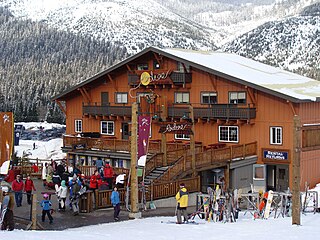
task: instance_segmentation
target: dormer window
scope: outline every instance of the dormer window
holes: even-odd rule
[[[146,63],[140,63],[142,64],[137,64],[137,70],[148,70],[148,64]]]

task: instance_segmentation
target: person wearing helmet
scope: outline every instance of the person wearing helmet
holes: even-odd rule
[[[0,230],[7,230],[11,231],[14,230],[14,216],[13,212],[14,202],[14,198],[12,194],[9,194],[9,187],[7,186],[2,186],[0,189],[1,189],[3,197],[1,204],[0,213],[0,219],[2,219],[0,228],[2,229]]]
[[[41,203],[42,211],[42,222],[45,222],[45,216],[47,215],[49,219],[49,223],[52,224],[53,222],[53,218],[50,213],[52,204],[50,200],[49,201],[49,196],[46,192],[43,196],[44,199],[43,199]]]

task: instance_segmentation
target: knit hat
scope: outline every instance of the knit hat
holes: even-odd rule
[[[66,186],[65,180],[62,180],[61,182],[61,186],[64,187]]]
[[[180,187],[185,187],[185,184],[184,183],[180,183]]]

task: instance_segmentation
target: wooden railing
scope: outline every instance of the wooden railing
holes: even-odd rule
[[[231,146],[219,149],[209,149],[203,152],[196,152],[196,169],[200,169],[204,167],[215,167],[220,164],[221,165],[226,164],[233,159],[239,158],[243,158],[248,156],[257,155],[257,142],[253,142],[248,144],[243,144]],[[189,150],[184,153],[180,157],[160,178],[154,181],[158,182],[171,181],[182,173],[188,171],[192,169],[192,156],[190,150]]]
[[[179,180],[161,183],[152,184],[146,193],[146,197],[147,201],[158,199],[166,198],[175,196],[178,191],[179,191],[179,187],[180,183],[184,183],[189,193],[196,192],[200,192],[200,177],[198,177]],[[95,191],[96,201],[96,209],[110,207],[112,206],[110,199],[111,194],[113,190],[101,190]],[[125,189],[119,189],[120,199],[122,205],[125,201]],[[140,194],[141,196],[141,191]]]
[[[157,153],[155,154],[148,159],[146,165],[145,170],[145,174],[146,176],[153,170],[158,167],[162,167],[163,165],[163,153]]]
[[[94,172],[97,168],[96,166],[78,166],[79,169],[82,173],[83,174],[87,177],[90,177]],[[113,167],[114,174],[117,175],[122,174],[126,174],[127,177],[129,174],[129,169],[123,168]]]

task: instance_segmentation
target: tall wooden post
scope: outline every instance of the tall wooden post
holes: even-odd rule
[[[190,148],[192,156],[192,174],[194,178],[196,175],[196,157],[195,140],[195,134],[194,117],[193,106],[191,105],[190,104],[189,109],[190,115],[192,127],[191,126],[192,134],[190,136]]]
[[[137,103],[132,103],[132,116],[131,123],[132,121],[131,128],[131,164],[130,191],[131,211],[129,214],[129,218],[133,219],[140,218],[141,216],[141,212],[139,212],[138,205],[139,201],[138,200],[138,187],[137,166],[137,137],[138,119],[137,114],[138,116],[138,107]]]
[[[32,230],[36,230],[37,228],[37,194],[33,194],[32,197],[32,209],[31,216],[32,224],[31,228]]]
[[[166,135],[165,133],[161,133],[161,151],[163,154],[163,166],[167,166],[168,165],[167,156],[167,140]]]
[[[296,115],[295,115],[293,119],[294,124],[293,127],[293,144],[292,157],[293,161],[292,168],[292,175],[293,173],[292,180],[292,224],[300,225],[300,171],[300,164],[301,136],[301,128],[300,117]]]

